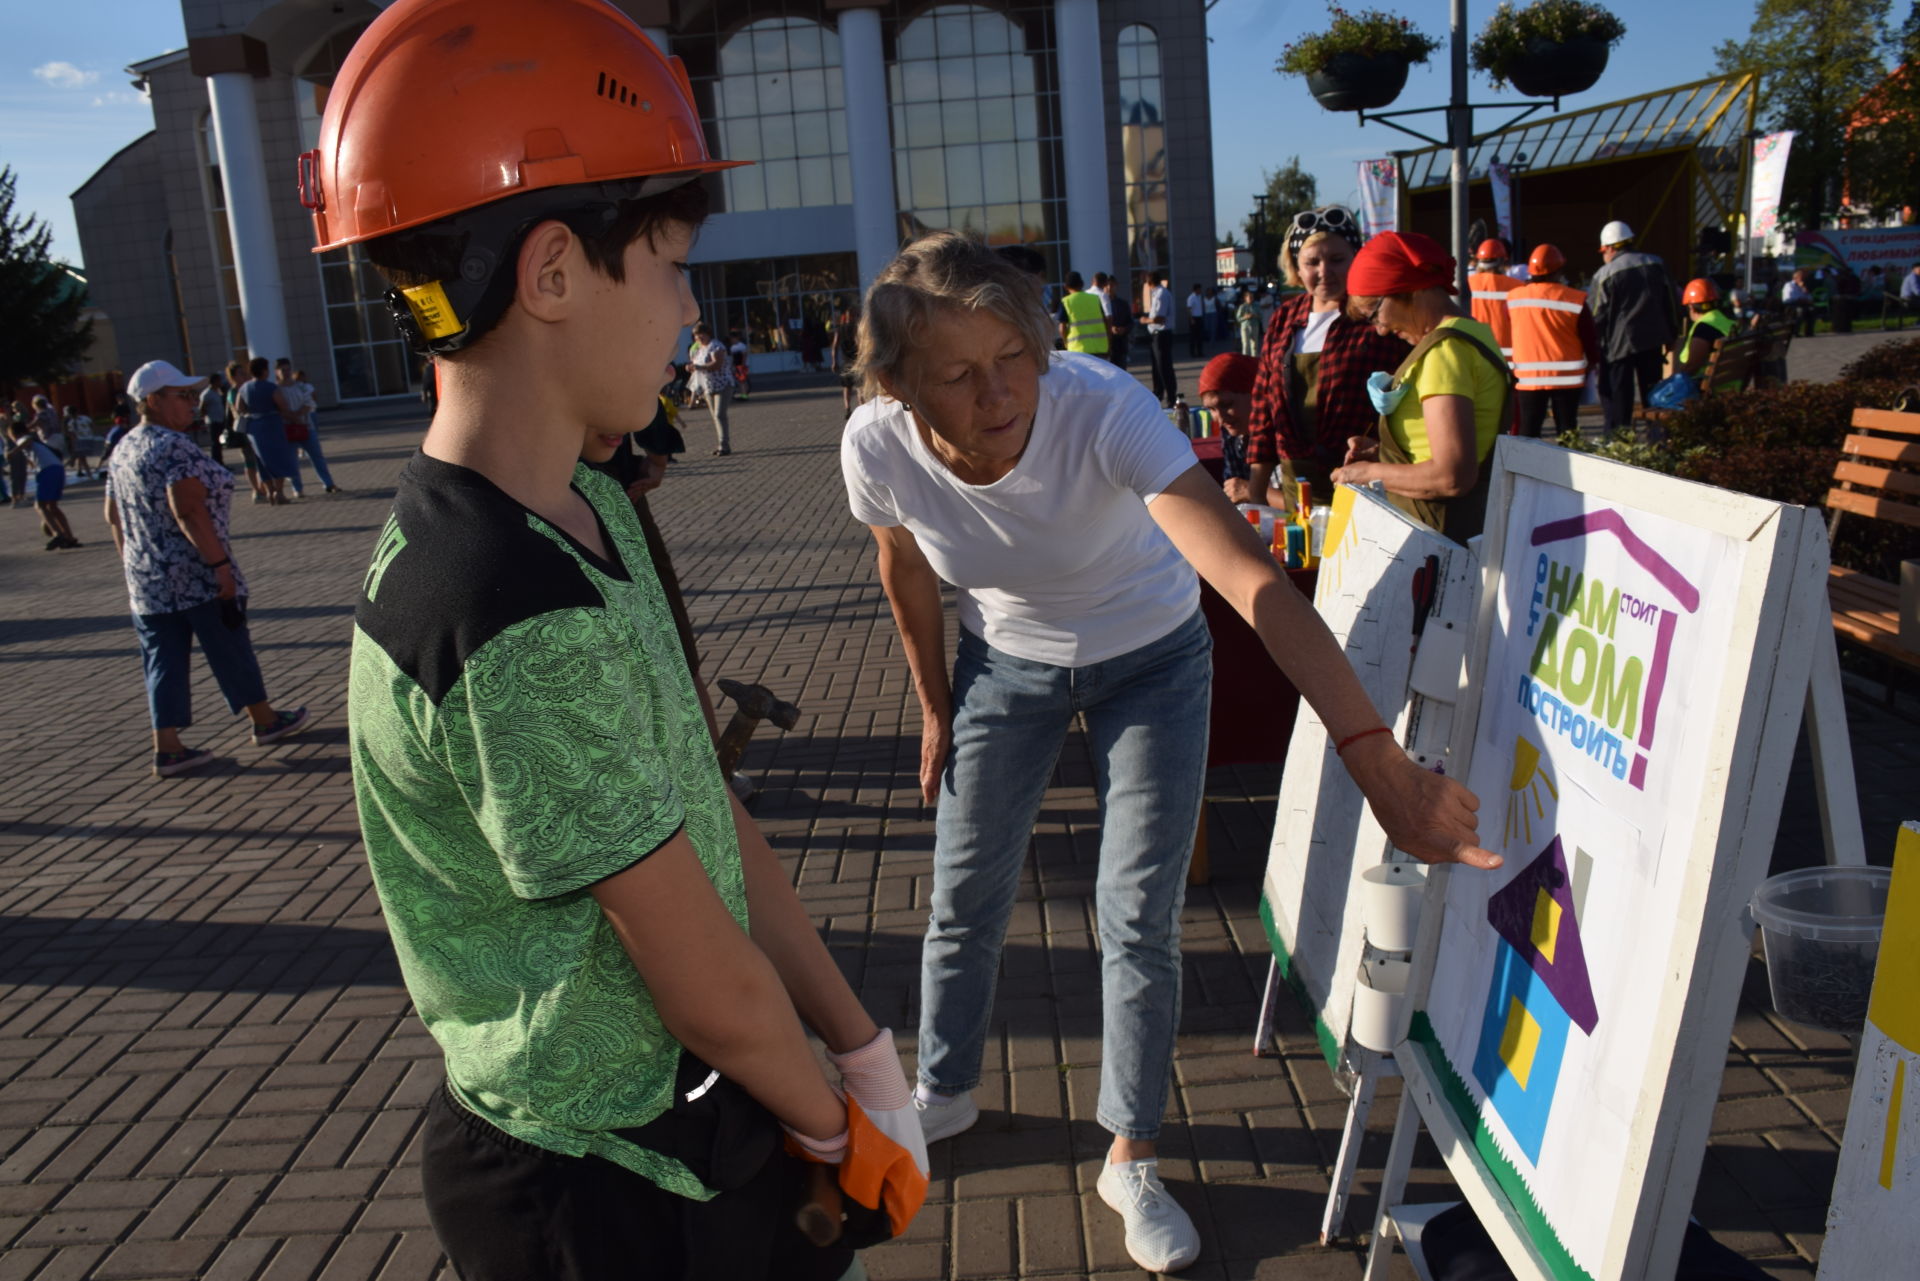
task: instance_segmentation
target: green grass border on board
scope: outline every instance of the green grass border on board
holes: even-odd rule
[[[1302,979],[1292,961],[1291,953],[1281,936],[1268,899],[1263,891],[1259,901],[1259,915],[1279,971],[1301,1008],[1311,1018],[1321,1050],[1330,1070],[1338,1073],[1341,1057],[1341,1044],[1321,1018],[1318,1005],[1307,992]]]
[[[1474,1148],[1492,1175],[1497,1186],[1516,1213],[1538,1257],[1556,1281],[1592,1281],[1592,1276],[1576,1263],[1545,1216],[1520,1173],[1496,1143],[1465,1082],[1444,1051],[1424,1010],[1416,1010],[1412,1016],[1408,1040],[1416,1044],[1435,1068],[1446,1104],[1452,1109],[1460,1124],[1472,1134]]]

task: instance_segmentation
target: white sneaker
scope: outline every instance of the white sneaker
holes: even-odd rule
[[[1137,1265],[1149,1272],[1173,1272],[1191,1265],[1201,1251],[1198,1233],[1189,1215],[1168,1193],[1157,1172],[1157,1158],[1137,1161],[1104,1164],[1096,1186],[1101,1199],[1124,1218],[1127,1251]]]
[[[920,1123],[924,1140],[928,1145],[961,1133],[976,1123],[979,1113],[970,1091],[954,1096],[948,1097],[928,1092],[922,1087],[915,1090],[913,1101]]]

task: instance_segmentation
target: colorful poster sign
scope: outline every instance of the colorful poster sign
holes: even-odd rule
[[[1361,201],[1360,213],[1364,232],[1368,237],[1397,229],[1399,185],[1398,160],[1391,158],[1361,161],[1358,166]]]
[[[1537,1216],[1528,1229],[1557,1277],[1601,1276],[1619,1199],[1636,1193],[1618,1174],[1632,1165],[1632,1134],[1653,1060],[1652,1013],[1671,984],[1671,956],[1683,943],[1683,900],[1700,794],[1707,787],[1714,704],[1731,642],[1743,550],[1738,540],[1519,474],[1515,480],[1468,785],[1482,799],[1481,836],[1506,859],[1496,873],[1451,876],[1431,988],[1411,1033],[1435,1062],[1459,1121],[1478,1141],[1512,1203]]]
[[[1819,1276],[1835,1280],[1909,1274],[1920,1249],[1920,1219],[1913,1210],[1920,1202],[1920,823],[1909,822],[1899,832],[1874,984],[1860,1044],[1852,1097],[1821,1254]]]
[[[1796,234],[1794,259],[1797,267],[1839,267],[1862,277],[1871,266],[1884,267],[1890,285],[1896,290],[1898,280],[1920,261],[1920,226],[1846,229],[1830,228],[1802,230]]]
[[[1759,137],[1753,144],[1751,195],[1748,224],[1751,237],[1767,237],[1777,230],[1779,198],[1783,187],[1787,162],[1795,132],[1785,131]]]

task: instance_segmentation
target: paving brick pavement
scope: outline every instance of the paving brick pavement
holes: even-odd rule
[[[0,734],[16,745],[0,809],[0,1279],[424,1279],[450,1275],[425,1224],[415,1147],[422,1106],[439,1079],[438,1053],[409,1010],[360,852],[346,762],[343,698],[351,599],[420,421],[403,410],[331,415],[326,436],[345,495],[235,512],[236,554],[253,581],[253,633],[273,698],[317,709],[317,729],[275,750],[254,750],[200,668],[193,689],[202,720],[189,738],[222,754],[216,767],[166,783],[148,778],[144,696],[120,578],[90,484],[71,493],[81,551],[43,554],[27,512],[0,512]],[[707,675],[761,680],[805,712],[790,733],[762,732],[744,762],[764,787],[755,809],[849,976],[910,1053],[933,829],[916,796],[917,723],[903,659],[861,530],[846,517],[837,471],[838,396],[823,384],[767,383],[734,413],[735,456],[710,460],[698,414],[657,503],[701,636]],[[1077,738],[1064,754],[1048,794],[1009,936],[979,1128],[937,1148],[931,1201],[905,1240],[868,1253],[875,1278],[1138,1276],[1092,1184],[1107,1137],[1091,1119],[1100,1051],[1092,887],[1098,834],[1089,757]],[[1344,1104],[1299,1013],[1284,1005],[1275,1056],[1256,1060],[1246,1050],[1268,954],[1256,908],[1277,783],[1271,769],[1237,768],[1211,775],[1213,881],[1190,892],[1184,916],[1187,995],[1164,1147],[1173,1190],[1199,1221],[1207,1249],[1189,1277],[1357,1277],[1360,1251],[1313,1243]],[[1764,1013],[1764,979],[1755,978],[1736,1026],[1696,1211],[1711,1230],[1782,1277],[1811,1277],[1851,1072],[1849,1042],[1797,1032]],[[1866,805],[1884,837],[1920,763],[1915,727],[1857,699],[1850,707]],[[1367,1220],[1392,1113],[1389,1090],[1366,1147],[1354,1222]],[[1813,800],[1803,765],[1792,787],[1783,855],[1808,856]],[[1414,1180],[1438,1195],[1447,1181],[1427,1149]]]

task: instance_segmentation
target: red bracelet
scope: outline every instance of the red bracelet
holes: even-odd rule
[[[1335,747],[1336,755],[1343,755],[1346,748],[1359,740],[1374,734],[1389,734],[1393,731],[1388,726],[1380,725],[1351,735],[1339,741]]]

